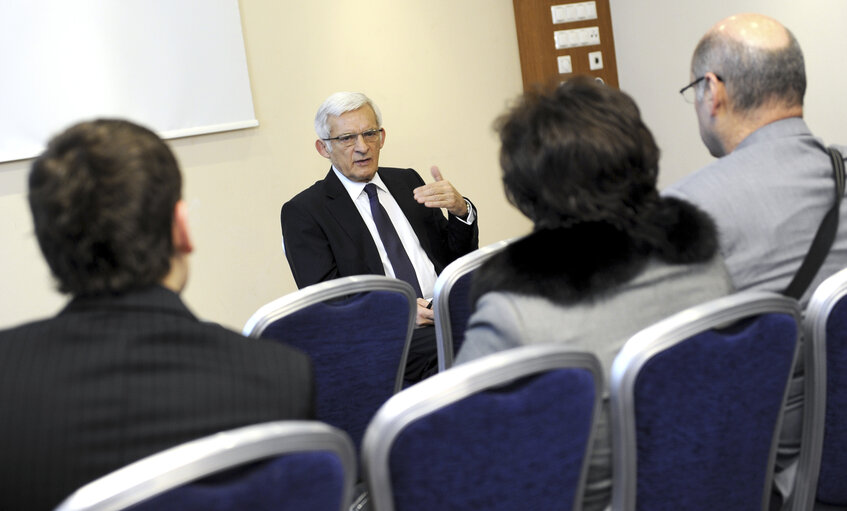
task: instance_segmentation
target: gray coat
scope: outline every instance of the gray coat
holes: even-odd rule
[[[599,223],[581,225],[549,231],[538,231],[513,244],[487,262],[474,277],[475,312],[471,316],[456,362],[461,363],[495,352],[527,344],[554,342],[571,346],[576,350],[594,352],[601,361],[605,373],[606,389],[613,359],[628,338],[643,328],[681,310],[727,294],[732,291],[728,276],[717,250],[714,226],[707,216],[689,204],[666,198],[643,234],[637,228],[627,232]],[[608,424],[608,399],[606,394],[601,415],[597,422],[583,506],[585,510],[605,509],[611,498],[611,439]]]

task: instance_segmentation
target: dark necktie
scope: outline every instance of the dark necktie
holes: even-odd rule
[[[372,183],[368,183],[364,189],[369,199],[372,216],[396,277],[411,284],[417,296],[422,298],[422,294],[414,268],[390,219],[386,211],[379,201],[376,186]]]

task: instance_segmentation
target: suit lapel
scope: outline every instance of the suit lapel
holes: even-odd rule
[[[330,214],[341,228],[343,232],[347,234],[355,246],[363,247],[365,254],[365,263],[372,274],[384,274],[384,269],[378,251],[371,235],[363,221],[361,215],[344,187],[331,168],[323,182],[326,200],[326,207]]]

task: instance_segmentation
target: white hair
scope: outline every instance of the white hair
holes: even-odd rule
[[[317,111],[314,122],[315,130],[319,138],[326,139],[330,137],[329,118],[331,115],[337,117],[347,112],[356,110],[366,105],[371,107],[375,115],[378,127],[382,127],[382,120],[380,111],[376,104],[364,94],[356,92],[336,92],[326,99]]]

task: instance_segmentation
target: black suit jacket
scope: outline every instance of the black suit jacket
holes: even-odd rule
[[[56,317],[0,332],[0,510],[50,510],[78,487],[138,459],[192,439],[244,425],[274,420],[314,418],[313,375],[307,355],[276,342],[247,338],[218,326],[198,321],[173,292],[159,286],[115,297],[76,298]]]
[[[327,176],[293,198],[281,207],[281,224],[287,259],[299,288],[340,277],[362,274],[385,274],[378,250],[358,210],[335,172],[331,168]],[[440,273],[445,266],[457,258],[478,248],[478,222],[467,225],[451,215],[446,218],[440,209],[428,208],[416,202],[413,195],[414,189],[426,183],[413,169],[379,168],[378,173],[410,223],[425,252],[434,265],[436,273]]]

